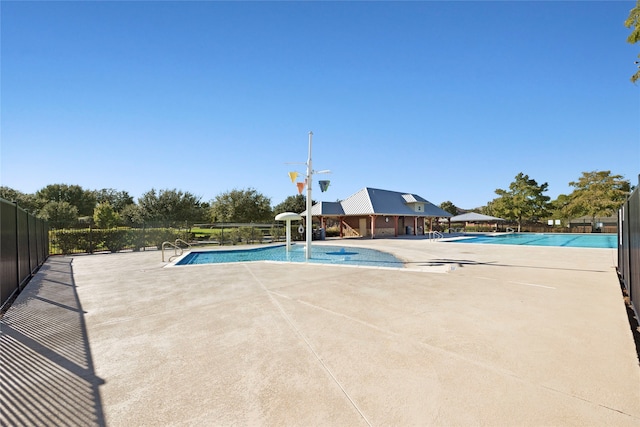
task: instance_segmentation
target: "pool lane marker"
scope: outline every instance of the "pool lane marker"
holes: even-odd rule
[[[297,327],[293,321],[270,291],[266,288],[262,282],[253,272],[248,265],[243,265],[246,269],[265,292],[268,296],[273,304],[279,309],[283,317],[296,333],[306,344],[312,353],[324,369],[337,385],[355,409],[367,424],[368,426],[373,427],[373,426],[356,403],[330,369],[325,363],[308,340]]]

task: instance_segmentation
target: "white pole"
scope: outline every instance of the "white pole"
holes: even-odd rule
[[[313,134],[310,130],[309,135],[308,157],[307,166],[307,187],[306,210],[307,215],[306,220],[306,259],[311,259],[312,226],[312,216],[311,212],[312,206],[312,143],[312,136]]]
[[[288,219],[286,221],[286,251],[287,253],[290,251],[291,243],[291,221],[292,220]]]

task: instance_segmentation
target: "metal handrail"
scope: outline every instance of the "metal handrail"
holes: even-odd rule
[[[180,242],[184,244],[189,248],[193,247],[192,246],[191,244],[179,238],[175,240],[175,245],[177,246]]]
[[[429,241],[441,239],[444,237],[443,233],[442,233],[438,231],[429,231]]]
[[[170,246],[174,248],[174,255],[170,257],[167,261],[167,262],[171,261],[171,259],[175,257],[180,256],[183,254],[183,248],[178,245],[180,242],[185,244],[189,248],[193,247],[192,246],[191,244],[181,239],[176,239],[174,243],[167,241],[163,242],[162,247],[162,262],[165,262],[165,257],[164,253],[165,249],[166,246]],[[177,253],[179,249],[180,253]]]

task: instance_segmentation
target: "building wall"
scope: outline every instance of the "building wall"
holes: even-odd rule
[[[395,221],[394,216],[376,216],[375,231],[376,237],[391,237],[395,236]],[[354,229],[360,231],[360,220],[363,219],[366,221],[366,229],[363,237],[371,237],[371,218],[368,214],[362,216],[354,216],[344,217],[344,222]],[[407,226],[414,227],[414,216],[403,216],[398,218],[398,235],[403,235],[407,234]],[[417,234],[421,236],[424,232],[424,217],[417,217],[417,223],[418,227]],[[386,218],[390,218],[387,223]]]

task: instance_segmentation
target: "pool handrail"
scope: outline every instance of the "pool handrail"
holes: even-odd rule
[[[441,239],[444,237],[443,233],[442,233],[438,231],[430,231],[428,232],[429,236],[429,241],[434,241],[440,239]]]
[[[180,243],[184,243],[189,248],[193,247],[192,246],[191,244],[183,240],[178,238],[179,239],[176,239],[174,243],[167,241],[163,242],[161,249],[162,249],[162,262],[165,262],[165,257],[164,253],[165,249],[166,246],[170,246],[174,248],[174,255],[170,256],[167,262],[170,262],[174,257],[181,256],[183,253],[183,248],[178,244]],[[179,249],[180,253],[177,253]]]

